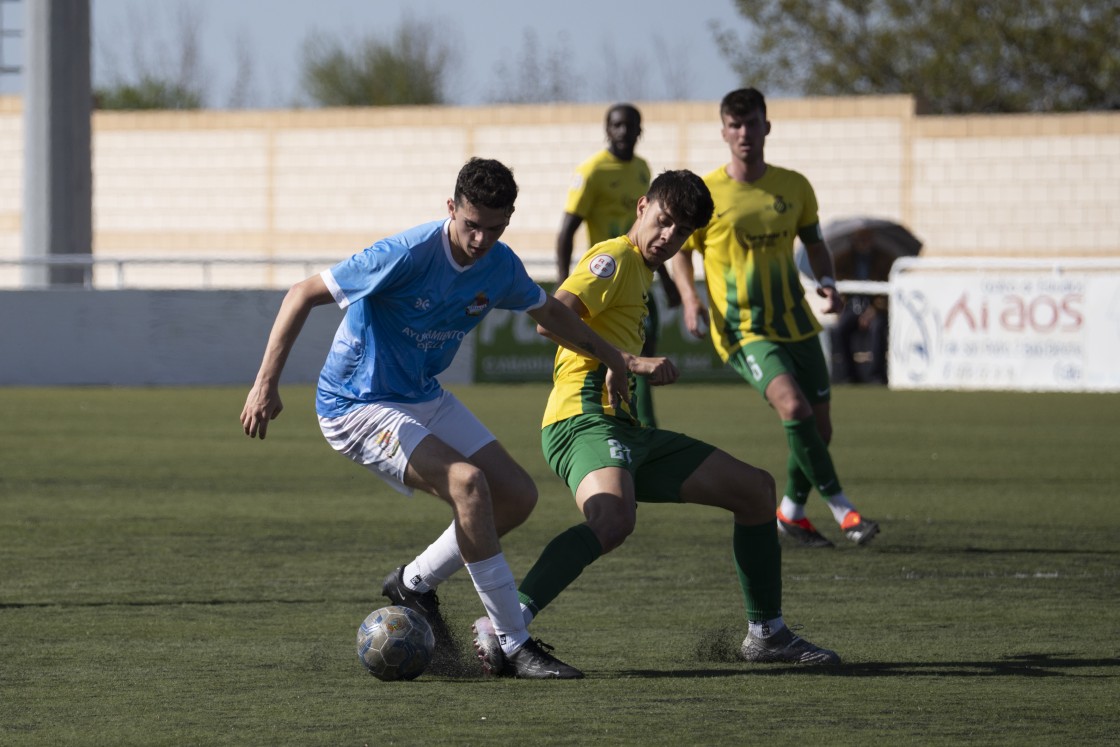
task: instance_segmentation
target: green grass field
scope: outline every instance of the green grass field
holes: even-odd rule
[[[384,604],[378,584],[388,570],[412,557],[446,526],[450,510],[428,495],[405,499],[329,449],[317,431],[309,386],[284,389],[287,408],[264,443],[244,438],[237,419],[245,389],[0,389],[0,745],[367,744],[1116,744],[1120,733],[1120,455],[1120,396],[903,392],[847,387],[836,390],[834,455],[849,495],[884,528],[871,547],[784,551],[786,617],[809,639],[838,651],[846,662],[835,672],[736,663],[732,655],[746,628],[730,555],[730,518],[715,509],[645,505],[628,544],[597,562],[533,624],[533,631],[589,676],[580,682],[536,682],[424,676],[413,682],[382,683],[364,673],[354,651],[355,629],[369,611]],[[532,518],[503,541],[508,559],[520,578],[548,538],[579,520],[571,498],[540,457],[538,427],[546,386],[474,386],[456,390],[537,479],[542,499]],[[785,460],[784,437],[774,415],[743,385],[681,385],[657,392],[661,423],[704,438],[781,476]],[[463,573],[440,589],[446,615],[465,634],[481,606]],[[823,503],[814,498],[809,515],[833,539],[840,540]]]

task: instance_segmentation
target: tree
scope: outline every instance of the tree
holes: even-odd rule
[[[345,44],[338,40],[316,34],[305,41],[302,80],[305,93],[321,106],[376,106],[444,103],[446,96],[444,82],[455,56],[445,34],[433,24],[417,21],[407,16],[390,40],[385,41],[371,37]]]
[[[748,86],[785,93],[814,95],[915,94],[923,111],[939,113],[1064,111],[1120,108],[1120,52],[1115,42],[1120,23],[1120,4],[1115,0],[1077,2],[1070,0],[826,0],[734,0],[738,11],[751,26],[743,35],[714,23],[712,28],[721,51]]]
[[[536,104],[588,100],[627,101],[657,99],[681,100],[687,98],[692,79],[686,44],[680,43],[669,53],[670,46],[661,35],[654,36],[652,46],[662,52],[654,57],[656,65],[650,65],[648,54],[639,51],[620,56],[617,38],[604,36],[600,51],[588,61],[593,68],[578,69],[570,38],[566,32],[560,31],[548,44],[540,43],[536,29],[523,28],[521,47],[516,57],[496,63],[493,75],[498,82],[487,97],[494,103]],[[662,92],[655,91],[660,79]]]
[[[204,105],[204,89],[202,81],[207,77],[201,62],[200,47],[201,16],[190,5],[180,3],[172,28],[165,37],[158,32],[159,23],[148,6],[145,13],[135,7],[128,17],[128,38],[132,39],[130,68],[136,72],[135,77],[129,78],[117,72],[122,67],[117,56],[121,48],[119,38],[97,47],[109,70],[111,83],[94,88],[95,107],[102,109],[197,109]]]
[[[545,49],[539,42],[535,30],[527,27],[523,33],[520,54],[513,62],[500,61],[495,67],[495,77],[499,82],[498,87],[491,92],[490,99],[496,103],[549,103],[575,100],[580,81],[579,77],[572,67],[575,57],[571,49],[570,40],[565,32],[559,32],[552,47]]]
[[[201,93],[171,81],[145,77],[134,83],[122,83],[94,90],[95,108],[109,110],[196,109],[202,107]]]
[[[236,61],[234,68],[235,73],[233,82],[228,95],[227,102],[228,107],[232,109],[241,109],[250,108],[255,102],[254,70],[252,44],[248,34],[243,29],[236,32],[234,40],[235,57]]]

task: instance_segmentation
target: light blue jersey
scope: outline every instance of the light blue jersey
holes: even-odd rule
[[[422,402],[436,398],[442,390],[436,377],[450,365],[466,334],[494,307],[524,312],[544,305],[547,295],[528,275],[521,261],[506,243],[498,242],[475,264],[463,267],[453,259],[447,233],[449,220],[426,223],[381,241],[320,274],[336,301],[347,312],[336,333],[318,382],[316,412],[323,417],[339,417],[358,405],[374,402]]]

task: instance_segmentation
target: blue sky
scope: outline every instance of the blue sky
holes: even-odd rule
[[[506,71],[519,69],[525,57],[525,38],[534,38],[540,58],[562,57],[580,101],[685,99],[717,100],[739,82],[713,44],[709,22],[714,20],[741,31],[746,27],[730,0],[570,0],[551,2],[526,0],[258,0],[91,0],[94,84],[130,77],[139,67],[172,64],[166,55],[175,49],[176,30],[182,28],[181,14],[185,9],[199,27],[200,67],[205,73],[207,105],[222,109],[234,99],[235,70],[239,54],[250,62],[249,94],[241,99],[252,106],[273,108],[301,103],[299,76],[302,48],[309,34],[321,33],[343,41],[371,36],[387,38],[406,15],[429,24],[457,51],[450,94],[453,104],[486,104],[505,83],[498,71],[504,60]],[[10,93],[20,83],[8,79],[3,90]],[[18,22],[19,11],[8,14]]]

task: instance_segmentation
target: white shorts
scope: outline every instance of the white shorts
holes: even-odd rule
[[[413,489],[404,484],[406,467],[416,446],[428,435],[434,435],[464,456],[469,457],[496,438],[451,392],[444,391],[439,398],[423,403],[384,402],[360,406],[341,416],[333,418],[318,417],[321,430],[332,448],[378,475],[393,488],[406,495],[412,495]]]

